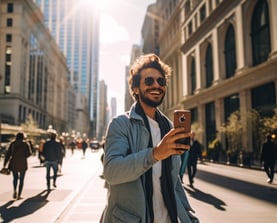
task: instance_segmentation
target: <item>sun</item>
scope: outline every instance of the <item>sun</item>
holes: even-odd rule
[[[80,7],[88,9],[88,8],[92,8],[98,10],[103,11],[107,9],[109,7],[111,0],[79,0],[79,3]]]

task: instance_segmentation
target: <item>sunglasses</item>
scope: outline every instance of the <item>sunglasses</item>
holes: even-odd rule
[[[144,82],[146,86],[150,86],[154,84],[153,83],[155,82],[155,79],[152,77],[146,77],[144,80]],[[165,86],[166,84],[166,79],[162,77],[158,78],[156,80],[160,86]]]

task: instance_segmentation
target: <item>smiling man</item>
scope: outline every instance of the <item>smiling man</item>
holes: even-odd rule
[[[161,113],[157,107],[161,104],[166,93],[167,85],[167,80],[171,72],[170,67],[161,61],[159,57],[154,54],[147,54],[137,59],[130,69],[130,76],[129,81],[130,91],[136,101],[132,106],[129,112],[114,118],[109,125],[106,137],[106,145],[104,149],[104,157],[103,161],[104,169],[104,177],[108,185],[107,204],[100,220],[101,223],[131,222],[150,223],[182,223],[199,222],[191,214],[192,209],[189,204],[179,177],[180,161],[180,154],[189,149],[188,145],[175,143],[176,140],[189,137],[191,133],[184,133],[184,129],[180,128],[172,129],[172,123],[165,115]]]

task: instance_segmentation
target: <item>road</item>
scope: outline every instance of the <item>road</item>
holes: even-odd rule
[[[36,157],[29,158],[29,168],[26,176],[24,188],[22,195],[24,199],[18,200],[12,200],[12,180],[11,176],[0,175],[0,211],[1,215],[0,222],[14,222],[19,223],[23,222],[58,223],[76,223],[87,222],[94,223],[98,222],[105,204],[105,197],[106,191],[103,180],[99,176],[102,170],[100,159],[101,151],[92,153],[89,149],[84,160],[81,151],[78,151],[72,156],[69,150],[63,164],[63,175],[58,178],[57,183],[57,188],[48,193],[46,191],[45,168],[39,166],[39,163]],[[266,176],[263,171],[243,168],[211,163],[198,164],[198,172],[195,181],[195,188],[184,185],[189,200],[196,213],[202,223],[229,223],[233,222],[246,223],[272,223],[276,221],[277,217],[277,189],[276,178],[273,184],[266,184]],[[188,182],[186,174],[183,181]],[[0,161],[0,166],[2,166],[2,161]]]

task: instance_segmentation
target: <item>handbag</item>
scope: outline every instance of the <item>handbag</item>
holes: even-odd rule
[[[8,175],[10,174],[10,170],[7,168],[2,168],[0,171],[1,174]]]

